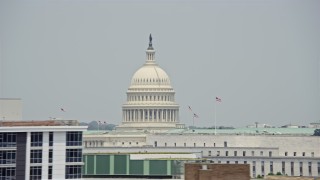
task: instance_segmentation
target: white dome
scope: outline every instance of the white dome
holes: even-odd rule
[[[150,86],[148,85],[155,86],[170,86],[170,79],[166,72],[156,64],[147,64],[146,62],[146,64],[136,71],[132,78],[131,82],[131,86]]]

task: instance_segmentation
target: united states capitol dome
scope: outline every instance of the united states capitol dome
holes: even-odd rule
[[[155,61],[155,51],[152,45],[152,37],[150,33],[149,40],[149,46],[146,51],[146,60],[142,67],[137,70],[132,77],[130,86],[127,91],[127,99],[122,108],[122,124],[117,127],[117,130],[138,130],[163,131],[174,128],[179,124],[179,105],[175,101],[175,92],[170,83],[170,79],[168,75]]]

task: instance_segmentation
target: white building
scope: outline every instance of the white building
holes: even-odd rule
[[[123,114],[122,123],[117,129],[120,130],[131,130],[140,129],[158,131],[171,129],[182,125],[179,125],[179,105],[175,101],[175,92],[170,83],[170,79],[166,72],[155,62],[155,51],[152,45],[152,38],[150,34],[149,42],[149,46],[146,52],[146,61],[144,65],[134,73],[131,82],[131,84],[127,91],[127,102],[123,104],[122,109]]]
[[[0,121],[0,179],[42,180],[43,179],[81,179],[81,168],[83,164],[82,157],[82,152],[83,148],[82,143],[82,132],[87,130],[87,126],[80,126],[72,125],[66,126],[63,122],[49,120],[51,121]]]
[[[0,120],[22,120],[22,103],[20,98],[0,98]]]

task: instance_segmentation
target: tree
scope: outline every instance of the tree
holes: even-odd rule
[[[320,136],[320,129],[315,129],[314,132],[314,134],[312,135],[316,136]]]

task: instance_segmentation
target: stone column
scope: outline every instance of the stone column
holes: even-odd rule
[[[131,111],[133,111],[133,117],[132,121],[136,121],[136,116],[135,118],[136,112],[135,113],[136,110],[135,109]]]

